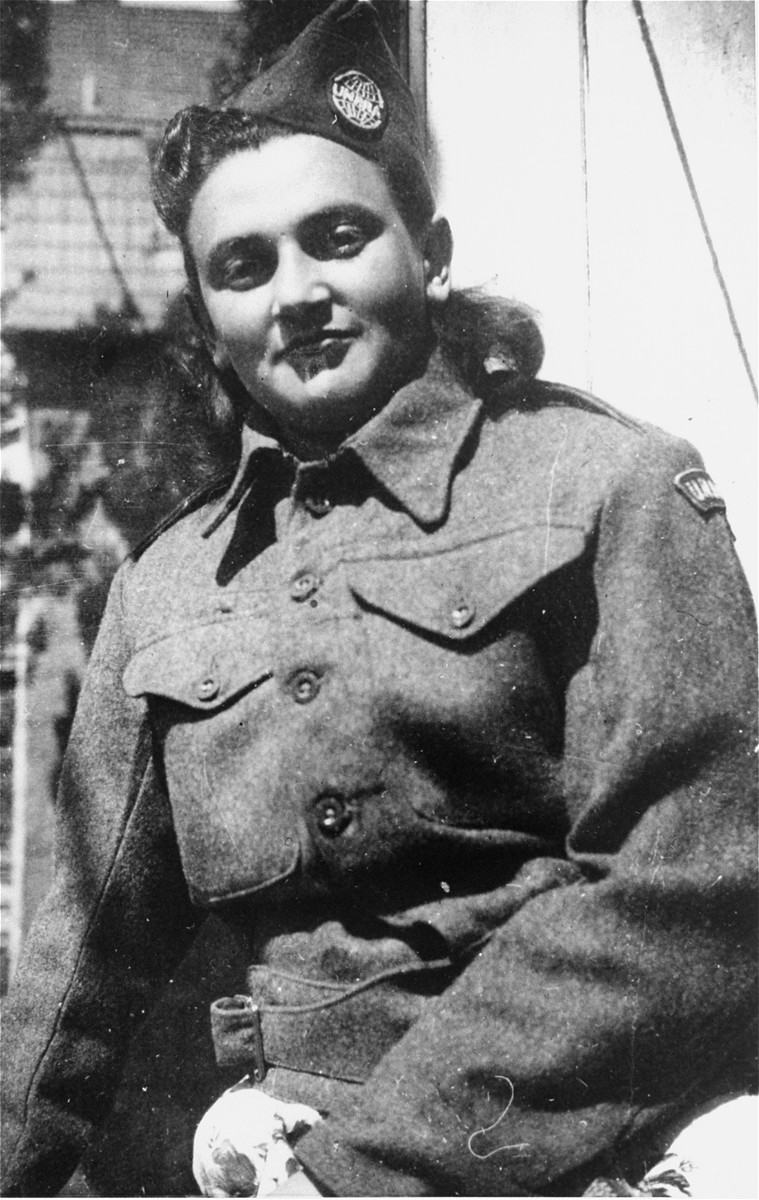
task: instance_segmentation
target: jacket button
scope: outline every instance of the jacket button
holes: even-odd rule
[[[315,698],[320,689],[320,681],[315,672],[307,670],[301,670],[293,678],[290,685],[293,698],[298,704],[307,704]]]
[[[211,676],[207,676],[197,686],[196,693],[198,698],[202,701],[209,701],[213,699],[218,695],[220,688],[218,680]]]
[[[306,508],[315,516],[324,516],[333,508],[332,501],[324,495],[313,495],[305,498],[304,503]]]
[[[301,602],[312,596],[318,589],[320,585],[319,579],[313,573],[304,573],[296,578],[291,584],[290,595],[293,600]]]
[[[461,629],[465,628],[471,624],[475,615],[475,610],[474,606],[462,601],[453,608],[450,615],[451,624],[457,629]]]
[[[314,814],[317,826],[321,834],[328,838],[338,837],[352,821],[352,813],[344,801],[339,796],[323,796],[314,805]]]

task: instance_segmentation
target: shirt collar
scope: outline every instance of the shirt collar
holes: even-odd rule
[[[462,385],[444,361],[439,352],[435,351],[424,374],[400,390],[383,410],[345,442],[355,452],[373,475],[420,524],[431,525],[440,522],[446,514],[455,465],[462,447],[480,414],[482,402]]]
[[[437,350],[432,355],[424,375],[399,390],[387,405],[360,429],[346,440],[334,456],[336,460],[348,451],[354,453],[377,480],[413,518],[423,525],[433,525],[442,521],[447,510],[455,465],[464,444],[480,415],[482,402],[460,382]],[[254,466],[267,454],[286,455],[279,443],[270,435],[245,425],[242,431],[242,447],[238,470],[223,500],[203,532],[206,537],[216,530],[239,504],[250,487],[255,474]]]
[[[203,537],[207,537],[214,533],[225,520],[238,506],[249,489],[254,475],[254,467],[266,453],[276,453],[279,457],[283,453],[279,444],[274,438],[245,423],[241,432],[241,455],[236,473],[220,504],[202,530]]]

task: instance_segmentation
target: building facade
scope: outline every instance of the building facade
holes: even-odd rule
[[[2,784],[2,991],[7,985],[27,925],[50,877],[52,807],[58,767],[81,676],[111,573],[124,553],[177,499],[181,487],[160,471],[156,451],[166,313],[184,281],[181,252],[157,220],[150,197],[149,156],[169,117],[185,104],[210,100],[217,63],[233,54],[239,14],[227,4],[209,10],[124,6],[112,0],[77,0],[47,5],[48,107],[53,117],[24,181],[10,185],[3,213],[3,439],[4,493],[2,693],[3,719],[0,734],[0,780]]]

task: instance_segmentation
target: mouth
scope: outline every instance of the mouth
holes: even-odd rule
[[[345,330],[328,328],[294,336],[288,340],[279,354],[280,358],[287,359],[293,356],[320,356],[335,348],[345,348],[356,336],[356,331],[351,329]]]
[[[341,364],[358,333],[354,330],[323,329],[309,334],[297,335],[289,340],[277,357],[281,361],[287,362],[304,381],[311,379],[324,370],[334,370]]]

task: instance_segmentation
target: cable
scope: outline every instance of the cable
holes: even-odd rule
[[[111,267],[122,291],[124,310],[124,314],[127,318],[142,321],[142,315],[119,263],[112,243],[99,211],[97,203],[73,139],[72,133],[63,121],[59,121],[59,127],[63,135],[71,161],[88,205],[98,234],[105,250]]]
[[[713,267],[727,310],[731,326],[755,399],[759,400],[757,385],[716,251],[699,197],[694,178],[666,87],[661,67],[644,13],[641,0],[632,0],[644,44],[652,67],[672,135],[711,258]]]
[[[580,132],[583,180],[586,288],[587,331],[585,352],[586,360],[586,381],[588,390],[592,392],[593,388],[592,361],[592,322],[589,193],[588,120],[589,91],[590,87],[589,62],[589,45],[587,16],[588,0],[579,0],[578,16],[579,20],[580,58]]]

